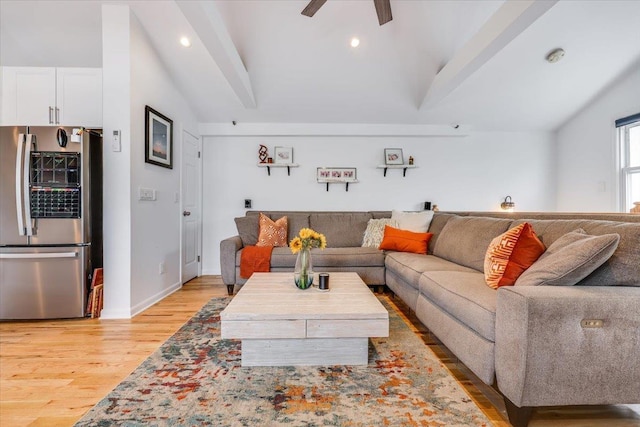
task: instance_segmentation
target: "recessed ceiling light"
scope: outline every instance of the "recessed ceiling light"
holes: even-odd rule
[[[189,38],[187,37],[182,37],[180,40],[180,44],[185,47],[191,47],[191,42]]]
[[[354,48],[358,47],[360,43],[360,42],[359,38],[355,37],[354,36],[351,40],[350,45]]]
[[[557,48],[552,51],[546,56],[546,60],[550,63],[555,63],[559,61],[564,57],[565,53],[565,51],[561,48]]]

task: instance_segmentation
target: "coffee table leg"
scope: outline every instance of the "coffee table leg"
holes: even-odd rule
[[[228,295],[233,295],[234,289],[234,285],[232,284],[228,285],[227,286]]]

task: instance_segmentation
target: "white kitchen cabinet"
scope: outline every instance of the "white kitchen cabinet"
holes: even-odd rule
[[[98,68],[61,68],[39,67],[1,67],[2,77],[2,100],[0,116],[0,125],[56,125],[98,127],[102,127],[102,70]]]

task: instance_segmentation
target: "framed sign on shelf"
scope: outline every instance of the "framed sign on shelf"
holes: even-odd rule
[[[333,182],[357,182],[357,168],[331,167],[317,167],[317,182],[325,183],[326,182],[330,183]]]
[[[274,150],[274,156],[276,164],[293,164],[293,147],[288,147],[276,146]]]
[[[403,153],[402,148],[384,148],[385,165],[400,165],[404,164]]]

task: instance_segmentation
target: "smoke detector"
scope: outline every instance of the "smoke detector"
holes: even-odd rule
[[[546,59],[549,63],[555,63],[559,61],[564,57],[565,53],[565,52],[562,48],[558,48],[551,51],[551,52],[547,54]]]

